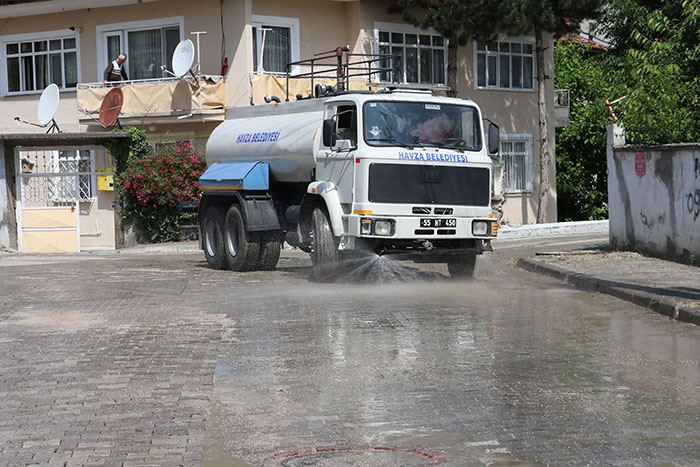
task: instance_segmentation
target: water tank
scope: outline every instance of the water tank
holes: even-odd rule
[[[269,161],[272,178],[277,181],[286,182],[310,182],[321,135],[323,115],[322,107],[316,103],[304,106],[307,103],[296,102],[287,104],[259,106],[241,109],[231,109],[226,119],[212,133],[206,145],[206,156],[208,164],[219,162],[254,161]]]

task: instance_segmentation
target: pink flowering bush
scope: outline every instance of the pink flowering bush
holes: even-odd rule
[[[119,184],[124,207],[122,213],[124,218],[136,221],[144,228],[151,242],[160,242],[178,240],[181,215],[179,207],[181,202],[198,201],[200,197],[199,178],[206,169],[206,162],[202,154],[196,151],[190,142],[179,142],[174,146],[169,146],[159,151],[140,158],[130,158],[125,169],[119,178]]]

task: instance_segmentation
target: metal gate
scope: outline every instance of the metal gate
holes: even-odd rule
[[[95,183],[94,164],[95,150],[91,148],[66,148],[44,149],[16,148],[15,153],[17,172],[17,206],[18,246],[20,252],[31,253],[63,253],[80,251],[80,201],[91,197]]]

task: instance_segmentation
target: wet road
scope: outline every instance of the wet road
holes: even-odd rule
[[[41,260],[37,258],[0,258],[0,369],[0,398],[17,402],[0,408],[0,462],[21,458],[10,448],[32,442],[27,426],[49,425],[40,439],[73,439],[72,449],[53,451],[69,461],[146,462],[221,465],[470,465],[498,463],[591,464],[700,464],[700,332],[696,326],[677,322],[611,297],[579,291],[556,281],[515,269],[512,258],[539,250],[577,248],[596,243],[587,238],[503,243],[481,261],[477,278],[467,283],[424,279],[447,273],[441,266],[408,273],[419,278],[408,282],[321,284],[308,282],[308,260],[288,254],[276,272],[239,274],[205,269],[198,254]],[[86,424],[77,437],[70,426],[50,424],[44,410],[61,419],[55,390],[63,397],[92,401],[71,410],[72,426]],[[49,370],[77,353],[78,365],[60,369],[60,375],[85,374],[65,381]],[[25,393],[40,381],[44,391]]]

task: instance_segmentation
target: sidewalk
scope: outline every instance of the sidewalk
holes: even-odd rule
[[[700,325],[700,268],[654,258],[646,257],[634,252],[581,251],[556,254],[539,253],[535,258],[521,258],[517,261],[518,266],[529,271],[547,275],[567,282],[579,288],[605,293],[631,302],[677,320]]]

